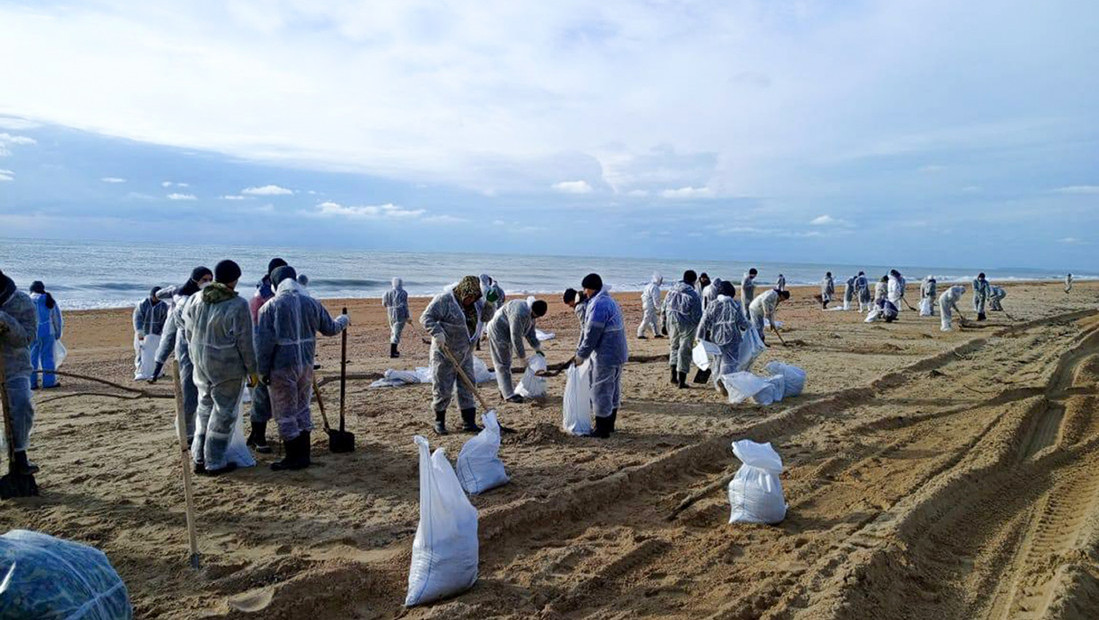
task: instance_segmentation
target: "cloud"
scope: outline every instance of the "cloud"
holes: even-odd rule
[[[166,196],[167,199],[177,201],[181,200],[186,201],[190,201],[198,199],[193,194],[179,193],[171,193]]]
[[[182,182],[162,181],[161,186],[165,188],[173,187],[185,188],[190,187],[190,183]]]
[[[817,217],[810,221],[810,224],[818,226],[829,225],[838,223],[838,220],[829,215],[825,214]]]
[[[281,187],[277,185],[270,184],[265,186],[255,187],[250,187],[240,190],[242,194],[258,196],[269,196],[290,195],[294,193],[293,190]]]
[[[571,194],[584,194],[591,193],[593,190],[592,186],[585,180],[578,180],[576,181],[564,181],[553,184],[552,188],[557,192]]]
[[[468,221],[467,219],[455,216],[447,215],[437,215],[435,216],[429,216],[422,218],[421,222],[437,224],[450,224],[463,223]]]
[[[231,200],[233,201],[248,200],[249,198],[245,196],[239,195],[224,195],[220,197],[223,200]]]
[[[100,180],[105,183],[114,184],[125,183],[127,179],[116,177],[102,177]]]
[[[661,197],[671,199],[705,199],[714,197],[714,192],[708,187],[683,187],[676,189],[667,189],[660,192]]]
[[[1060,243],[1070,245],[1075,245],[1085,243],[1082,239],[1074,237],[1066,237],[1059,240]]]
[[[0,128],[5,129],[18,131],[23,130],[34,129],[41,126],[39,123],[25,119],[12,117],[0,117]]]
[[[634,189],[627,192],[627,196],[634,197],[646,197],[649,195],[649,191],[645,190],[638,189]]]
[[[13,181],[13,179],[15,174],[12,170],[0,169],[0,182],[4,182]]]
[[[1099,185],[1076,185],[1062,187],[1052,190],[1053,193],[1075,195],[1094,195],[1099,194]]]
[[[346,206],[333,201],[327,201],[316,205],[315,210],[307,213],[313,215],[323,217],[345,217],[353,219],[418,219],[427,212],[423,209],[408,209],[389,203],[381,205],[351,206]]]
[[[36,140],[27,136],[15,135],[4,133],[0,133],[0,156],[11,156],[11,151],[9,147],[34,145],[38,143]]]

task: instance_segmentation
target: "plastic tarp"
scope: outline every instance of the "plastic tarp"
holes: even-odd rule
[[[383,374],[383,378],[375,381],[368,388],[385,388],[416,384],[432,384],[432,376],[430,367],[418,367],[411,371],[405,370],[387,369]],[[474,355],[473,360],[475,376],[474,380],[477,384],[495,381],[495,374],[487,369],[487,365],[479,358]]]
[[[732,443],[732,449],[736,457],[743,463],[728,486],[728,492],[731,509],[729,523],[756,523],[775,524],[780,522],[785,518],[787,507],[779,477],[783,471],[782,459],[769,442],[762,444],[749,440],[740,440]]]
[[[536,328],[536,337],[539,342],[543,342],[555,339],[557,335],[553,332],[547,332]]]
[[[720,355],[720,347],[713,343],[706,341],[700,341],[692,350],[692,360],[695,366],[704,371],[709,370],[712,364],[712,357]]]
[[[566,384],[563,396],[563,429],[570,434],[583,436],[592,433],[592,420],[590,359],[580,366],[570,365],[566,372]]]
[[[496,412],[492,410],[482,415],[484,427],[482,431],[463,445],[457,460],[456,472],[463,488],[470,494],[478,494],[508,483],[509,479],[504,466],[498,456],[501,440],[501,428],[498,422]]]
[[[479,549],[477,512],[468,499],[455,472],[441,447],[430,455],[428,440],[421,436],[414,436],[419,452],[419,498],[420,518],[413,545],[405,607],[409,607],[434,601],[463,592],[473,586],[478,576]]]
[[[738,360],[737,371],[747,371],[751,366],[759,355],[766,349],[766,347],[760,335],[754,326],[750,326],[743,334],[738,354]]]
[[[129,620],[134,616],[126,587],[104,553],[92,547],[27,530],[12,530],[0,537],[0,618],[20,618],[50,620]]]
[[[525,398],[543,398],[546,394],[546,379],[537,373],[546,371],[548,367],[546,360],[541,354],[535,354],[530,356],[527,367],[524,372],[523,376],[519,383],[515,389],[515,393]]]
[[[765,371],[770,375],[783,375],[785,380],[784,397],[791,397],[800,395],[804,389],[806,378],[806,371],[798,367],[777,361],[772,361],[764,366]]]

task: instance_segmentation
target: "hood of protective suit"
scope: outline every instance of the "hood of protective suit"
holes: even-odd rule
[[[491,278],[486,274],[480,274],[479,279],[482,292],[486,290],[491,284]]]
[[[280,294],[290,292],[296,292],[300,293],[303,289],[302,285],[293,278],[287,278],[280,282],[276,290],[276,294]]]
[[[201,291],[203,301],[208,304],[216,304],[233,299],[238,296],[238,293],[222,283],[216,282],[212,282]]]
[[[401,278],[392,278],[392,287],[396,290],[401,290],[403,286],[403,282]]]
[[[651,282],[659,286],[663,284],[663,279],[662,275],[658,273],[654,273],[651,278]]]
[[[16,286],[13,280],[9,277],[0,272],[0,305],[6,303],[10,297],[16,292]]]

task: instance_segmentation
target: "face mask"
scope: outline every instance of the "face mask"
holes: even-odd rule
[[[207,287],[211,282],[207,281],[206,282],[202,282],[198,284],[198,288],[201,290]]]

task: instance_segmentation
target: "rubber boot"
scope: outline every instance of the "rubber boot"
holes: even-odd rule
[[[686,381],[687,373],[678,373],[678,380],[677,385],[679,389],[687,389],[688,387]]]
[[[284,442],[285,454],[282,460],[271,463],[270,468],[274,471],[286,471],[299,470],[309,466],[309,458],[308,454],[309,446],[309,437],[307,432],[302,432],[295,438]]]
[[[522,396],[517,394],[513,394],[513,395],[505,400],[511,403],[521,404],[525,402],[525,400]]]
[[[678,375],[676,366],[670,366],[670,374],[671,382],[673,385],[678,383]]]
[[[604,417],[596,416],[595,421],[595,427],[589,436],[596,438],[605,439],[610,437],[610,428],[611,426],[610,417]]]
[[[206,469],[205,474],[209,476],[216,476],[234,471],[238,468],[237,463],[229,462],[223,467],[215,469]]]
[[[302,469],[309,467],[311,464],[311,431],[303,431],[299,436],[300,441],[298,454],[300,467]]]
[[[253,422],[251,424],[251,431],[246,443],[246,445],[256,450],[257,453],[270,454],[272,449],[266,440],[266,422]]]
[[[392,343],[390,345],[390,353],[389,358],[399,358],[400,355],[397,349],[398,344]]]
[[[12,465],[15,472],[25,475],[32,475],[38,472],[40,468],[35,464],[30,462],[25,451],[15,451]]]
[[[609,418],[609,432],[612,433],[616,432],[615,428],[618,410],[616,407],[612,412]]]
[[[483,429],[476,424],[476,408],[461,409],[461,415],[463,422],[463,432],[470,433],[475,433]]]
[[[438,435],[447,435],[448,432],[445,426],[445,420],[446,414],[445,410],[443,411],[437,411],[435,414],[436,419],[434,427],[434,432]]]

